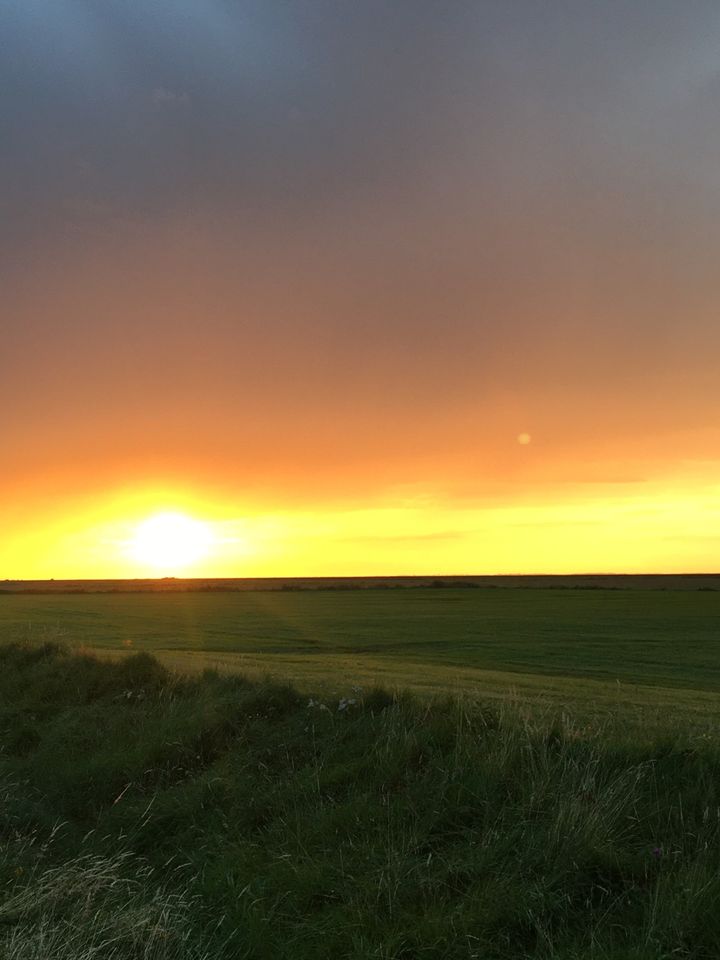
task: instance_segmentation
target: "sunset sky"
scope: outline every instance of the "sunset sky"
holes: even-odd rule
[[[716,0],[545,0],[290,0],[0,0],[0,578],[570,572],[711,571],[720,565],[720,7]],[[197,552],[141,550],[143,523],[171,514],[201,532]]]

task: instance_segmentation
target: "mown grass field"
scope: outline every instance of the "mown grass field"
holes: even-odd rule
[[[346,693],[352,686],[378,683],[390,689],[461,692],[492,697],[514,697],[573,703],[576,709],[619,703],[713,715],[720,686],[720,590],[459,589],[284,591],[232,593],[168,593],[0,596],[0,640],[54,640],[110,654],[147,650],[173,669],[194,670],[210,667],[293,681],[302,689]]]

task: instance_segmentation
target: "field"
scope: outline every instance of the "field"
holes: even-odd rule
[[[108,654],[147,650],[173,669],[194,670],[210,667],[291,681],[304,690],[346,693],[354,686],[380,684],[387,688],[433,692],[450,691],[476,695],[566,702],[580,709],[603,704],[680,709],[690,715],[713,714],[720,685],[720,591],[705,589],[498,589],[461,587],[378,590],[282,590],[247,592],[196,592],[53,594],[14,594],[0,597],[0,640],[54,640]]]
[[[714,960],[720,953],[720,753],[718,632],[720,592],[692,589],[550,589],[450,588],[62,594],[13,593],[0,598],[0,954],[8,960],[444,960]]]

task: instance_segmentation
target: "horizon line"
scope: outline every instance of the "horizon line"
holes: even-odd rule
[[[556,573],[534,572],[512,573],[443,573],[421,574],[348,574],[248,576],[178,576],[174,575],[126,577],[71,577],[18,578],[10,577],[0,578],[0,583],[9,584],[51,583],[121,583],[181,581],[194,582],[220,581],[225,582],[279,581],[308,580],[312,581],[369,580],[389,580],[484,579],[559,578],[606,577],[720,577],[720,570],[714,571],[679,571],[675,572],[643,571],[628,572],[616,571],[595,571]]]

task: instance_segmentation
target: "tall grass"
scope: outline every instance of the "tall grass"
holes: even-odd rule
[[[342,700],[324,701],[289,687],[209,674],[195,680],[171,676],[147,654],[108,664],[49,645],[38,647],[0,647],[0,773],[5,791],[0,828],[5,850],[0,860],[0,956],[12,958],[201,958],[405,958],[514,958],[643,958],[718,958],[720,949],[720,746],[717,726],[678,728],[627,720],[531,711],[515,703],[498,707],[454,699],[429,702],[377,691],[346,691]]]
[[[137,958],[143,960],[202,960],[212,956],[193,942],[191,919],[194,903],[186,894],[151,885],[151,870],[126,853],[114,856],[80,855],[57,866],[35,869],[4,898],[0,912],[0,923],[7,931],[1,942],[3,960],[94,960],[98,958]]]

